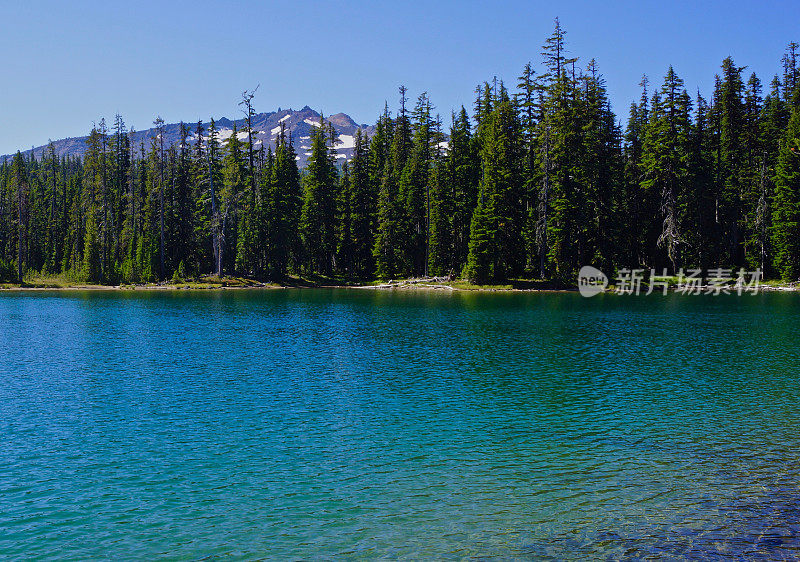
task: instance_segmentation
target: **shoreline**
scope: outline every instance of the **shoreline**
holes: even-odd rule
[[[243,277],[227,277],[205,276],[189,280],[176,281],[172,280],[159,283],[125,284],[119,285],[93,284],[56,277],[41,276],[32,278],[22,284],[12,283],[0,283],[0,292],[76,291],[195,291],[308,289],[402,290],[486,292],[577,292],[577,287],[560,286],[554,282],[529,279],[519,279],[500,284],[477,285],[464,280],[441,277],[432,277],[393,279],[385,281],[350,282],[341,279],[321,277],[304,278],[297,276],[291,276],[281,282],[265,282]]]
[[[18,285],[8,285],[0,286],[0,292],[90,291],[101,292],[172,291],[231,291],[254,290],[286,290],[297,289],[310,290],[333,289],[392,291],[483,292],[526,292],[549,293],[578,293],[577,289],[564,288],[558,289],[554,288],[546,289],[483,286],[471,288],[467,288],[443,284],[391,284],[369,285],[288,285],[263,284],[235,286],[195,286],[173,285],[96,285],[82,284],[59,286],[40,286],[31,284],[22,286]]]
[[[58,280],[26,283],[22,285],[8,283],[0,284],[0,292],[88,291],[110,292],[161,291],[217,291],[309,289],[340,289],[394,291],[478,292],[574,293],[578,292],[577,287],[558,287],[544,281],[524,280],[495,285],[474,285],[464,281],[450,281],[430,279],[406,279],[360,284],[320,283],[303,279],[295,279],[289,283],[270,283],[238,278],[233,278],[223,281],[190,281],[179,283],[124,285],[99,285]],[[800,283],[791,283],[772,281],[759,286],[758,292],[800,292]],[[615,294],[614,288],[609,287],[600,294]],[[673,293],[678,292],[671,286],[668,292]],[[700,287],[700,291],[705,291],[707,287]]]

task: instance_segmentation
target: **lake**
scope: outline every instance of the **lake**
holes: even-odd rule
[[[800,342],[800,294],[769,294],[754,296],[599,296],[587,300],[576,294],[344,290],[0,292],[0,556],[12,558],[196,559],[423,558],[711,558],[738,557],[772,559],[800,557]]]

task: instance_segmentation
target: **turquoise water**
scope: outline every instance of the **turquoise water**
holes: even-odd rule
[[[225,559],[394,558],[646,558],[800,558],[799,295],[633,297],[606,295],[587,300],[573,294],[495,294],[321,290],[268,291],[0,293],[0,557]]]

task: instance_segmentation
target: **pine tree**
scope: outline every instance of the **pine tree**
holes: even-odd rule
[[[721,238],[719,225],[716,220],[716,192],[714,186],[713,164],[714,156],[712,132],[709,127],[710,109],[705,99],[698,94],[696,100],[696,110],[694,124],[690,133],[688,153],[688,173],[687,184],[689,188],[686,195],[683,237],[685,241],[683,248],[684,262],[688,265],[705,269],[719,265],[718,258],[723,250],[719,242]]]
[[[224,236],[229,206],[225,206],[224,213],[220,197],[226,193],[223,187],[223,173],[221,152],[215,120],[212,118],[210,122],[206,156],[207,164],[206,177],[208,189],[205,193],[207,199],[203,199],[201,204],[205,204],[206,208],[210,208],[209,224],[213,247],[214,269],[217,277],[222,277],[224,260]]]
[[[642,189],[647,192],[660,195],[662,229],[656,244],[666,250],[666,256],[675,271],[682,262],[682,250],[685,243],[685,205],[687,194],[690,188],[688,182],[689,144],[691,133],[690,99],[674,69],[670,66],[660,91],[653,97],[652,108],[643,146],[643,174]],[[661,266],[656,261],[653,266]]]
[[[123,235],[126,214],[126,200],[129,195],[129,190],[132,161],[130,138],[122,116],[117,114],[114,121],[113,132],[111,139],[110,158],[111,179],[110,186],[111,203],[110,207],[111,251],[109,258],[114,280],[119,281],[125,249]]]
[[[399,195],[402,202],[402,237],[405,242],[401,268],[403,273],[415,276],[424,275],[426,268],[426,247],[428,234],[427,213],[427,192],[432,151],[431,142],[431,104],[425,92],[419,96],[414,112],[413,134],[411,150],[399,180]]]
[[[165,130],[163,117],[158,116],[154,122],[156,133],[155,145],[158,147],[157,160],[158,175],[159,219],[159,280],[165,279],[165,242],[164,221],[165,217],[164,200],[165,183],[164,170],[165,166],[164,137]]]
[[[130,131],[127,136],[124,149],[126,154],[123,158],[127,163],[127,171],[125,179],[126,184],[122,188],[126,191],[121,200],[120,211],[123,215],[120,238],[122,258],[121,273],[121,281],[128,283],[140,281],[140,273],[136,261],[136,249],[140,233],[141,222],[140,217],[143,198],[141,194],[143,185],[147,182],[139,182],[141,173],[144,168],[141,163],[134,160],[131,148],[133,131]]]
[[[244,256],[250,249],[248,245],[249,239],[246,238],[240,242],[238,237],[242,230],[239,223],[243,218],[240,213],[240,202],[247,183],[247,175],[242,154],[242,144],[238,136],[238,129],[234,122],[231,134],[226,141],[222,166],[222,182],[220,194],[219,224],[220,252],[224,257],[222,266],[231,271],[236,271],[237,260]]]
[[[346,161],[342,166],[336,193],[336,263],[338,271],[348,277],[352,276],[354,258],[353,251],[353,242],[351,234],[353,212],[351,206],[353,199],[351,193],[351,186],[350,167]]]
[[[727,248],[726,262],[731,265],[740,266],[744,264],[745,215],[746,217],[743,182],[744,152],[743,140],[745,107],[744,106],[744,84],[741,77],[742,68],[735,66],[732,60],[729,56],[722,63],[723,74],[718,84],[715,106],[712,108],[718,128],[719,141],[716,161],[719,202],[718,216]]]
[[[478,189],[480,173],[480,160],[476,143],[472,136],[469,118],[463,105],[458,115],[453,118],[446,161],[447,170],[440,170],[437,182],[449,181],[451,186],[452,212],[452,252],[448,262],[443,266],[444,270],[459,274],[465,266],[469,249],[470,231],[472,216],[477,205]],[[443,200],[448,196],[442,195]]]
[[[25,269],[24,264],[27,253],[28,245],[28,238],[27,234],[29,203],[28,196],[30,187],[25,163],[21,154],[18,150],[12,161],[10,174],[13,179],[16,194],[17,250],[16,260],[17,270],[17,280],[20,284],[23,283],[23,273]]]
[[[795,42],[790,42],[787,47],[782,59],[783,69],[783,99],[787,104],[792,103],[793,97],[800,82],[800,68],[798,68],[798,49],[800,46]]]
[[[767,261],[769,222],[769,208],[770,189],[766,179],[766,173],[764,149],[761,143],[761,115],[762,109],[761,82],[753,72],[748,80],[744,100],[744,107],[742,143],[744,151],[741,176],[742,180],[742,196],[745,214],[744,221],[745,228],[744,255],[745,263],[749,269],[759,268],[763,271]]]
[[[540,205],[544,218],[546,237],[542,246],[547,249],[546,264],[541,269],[553,277],[564,281],[574,279],[580,267],[586,263],[589,250],[588,229],[590,216],[586,191],[587,178],[582,167],[584,146],[581,106],[583,99],[574,77],[567,74],[566,67],[574,59],[564,59],[552,53],[549,67],[553,70],[560,67],[560,74],[550,78],[544,101],[544,113],[542,121],[547,148],[541,155],[544,159],[545,182]],[[557,38],[564,35],[558,30],[552,39],[554,53],[563,52],[563,44],[559,50]]]
[[[543,85],[537,78],[530,62],[525,65],[522,75],[518,79],[518,87],[520,91],[516,99],[520,114],[520,120],[522,129],[525,154],[523,172],[525,184],[525,202],[526,222],[524,230],[524,235],[527,247],[526,253],[529,257],[528,266],[533,267],[542,244],[538,236],[540,211],[545,212],[540,208],[539,201],[540,197],[539,184],[541,173],[537,160],[539,123],[542,118]],[[541,256],[539,256],[539,267],[541,268]]]
[[[207,196],[209,187],[208,182],[208,163],[207,148],[205,142],[205,127],[200,119],[194,126],[194,142],[190,149],[188,174],[190,191],[192,222],[192,243],[189,249],[189,260],[186,267],[195,276],[204,271],[208,271],[214,268],[213,251],[210,222],[211,211]]]
[[[455,250],[454,223],[455,205],[453,183],[450,173],[451,168],[448,159],[437,154],[430,176],[430,239],[428,257],[428,270],[430,275],[447,275],[454,274]]]
[[[192,263],[195,230],[194,195],[192,187],[193,179],[193,165],[191,157],[191,149],[189,145],[189,129],[182,121],[179,125],[179,139],[173,175],[172,190],[173,201],[170,206],[171,210],[170,216],[171,232],[173,233],[171,267],[176,269],[180,264],[184,264],[184,268]]]
[[[650,204],[650,200],[641,187],[641,182],[644,178],[643,161],[643,148],[646,129],[649,119],[648,79],[644,75],[640,83],[642,94],[639,103],[632,103],[629,112],[629,117],[624,140],[622,185],[618,207],[617,231],[616,235],[620,250],[617,258],[621,264],[628,264],[627,267],[636,267],[646,263],[647,241],[656,239],[658,234],[651,234],[645,230],[651,223],[651,219],[656,213],[658,207]],[[637,224],[637,229],[630,229],[628,224]]]
[[[99,199],[98,204],[100,208],[97,218],[99,222],[100,268],[100,277],[109,282],[113,277],[109,261],[111,235],[113,218],[111,214],[112,201],[109,191],[109,168],[108,164],[109,154],[108,130],[104,119],[100,119],[98,130],[100,141],[100,152],[98,157],[99,169]]]
[[[162,162],[161,162],[158,138],[154,137],[150,139],[150,147],[145,156],[143,147],[141,147],[142,157],[145,161],[143,176],[144,181],[142,223],[142,234],[139,238],[136,250],[137,267],[143,281],[150,282],[159,279],[160,261],[160,223]]]
[[[42,161],[48,200],[49,198],[46,232],[46,250],[44,270],[50,273],[56,273],[60,262],[60,243],[63,239],[63,235],[60,231],[61,221],[57,215],[60,210],[59,205],[59,188],[58,159],[55,152],[55,145],[51,140],[46,150],[47,156]]]
[[[374,252],[378,277],[386,279],[403,274],[403,256],[408,255],[405,246],[407,242],[403,237],[404,209],[399,190],[400,177],[409,158],[411,145],[411,130],[405,106],[407,100],[405,87],[400,86],[401,106],[399,115],[394,122],[389,118],[388,109],[385,110],[382,118],[385,140],[376,134],[372,144],[377,150],[381,150],[384,142],[388,147],[382,172],[379,176],[380,186],[378,204],[378,220],[376,242]]]
[[[588,206],[587,242],[590,250],[584,259],[604,270],[611,270],[616,251],[614,226],[616,206],[620,203],[616,187],[622,171],[621,134],[611,110],[604,82],[593,59],[587,66],[587,74],[582,77],[583,87],[583,103],[582,107],[583,119],[581,165],[586,184],[584,191]]]
[[[81,268],[84,278],[91,282],[101,282],[103,274],[102,259],[101,234],[98,214],[102,215],[102,204],[104,193],[104,158],[102,132],[97,127],[93,127],[87,140],[87,149],[84,156],[84,197],[81,205],[82,209],[81,215],[85,234],[78,237],[79,241],[85,238],[83,245]]]
[[[268,249],[267,264],[268,275],[271,279],[280,280],[286,277],[291,261],[299,265],[301,257],[300,240],[298,229],[302,204],[302,191],[299,172],[297,168],[296,157],[291,141],[282,127],[278,137],[269,180],[267,199],[265,223]]]
[[[101,254],[99,235],[99,229],[96,218],[97,210],[91,207],[86,222],[86,230],[84,238],[83,263],[83,278],[90,283],[100,283],[103,279],[102,269],[100,268]]]
[[[336,198],[337,172],[335,167],[333,150],[328,145],[328,132],[324,119],[320,116],[320,126],[311,131],[311,154],[305,176],[303,178],[304,194],[300,220],[300,228],[305,251],[307,271],[330,275],[333,271],[335,263],[336,237]]]
[[[774,267],[783,279],[794,281],[800,279],[800,108],[795,107],[793,111],[781,144],[774,177],[775,189],[773,208],[772,244],[775,252]]]
[[[469,254],[464,274],[473,282],[484,282],[492,280],[503,280],[520,273],[524,265],[524,260],[522,231],[524,218],[522,211],[523,185],[521,177],[523,156],[520,139],[521,132],[516,112],[502,85],[495,108],[486,119],[485,133],[481,141],[482,172],[479,192],[478,205],[472,218]]]
[[[356,132],[353,155],[350,165],[350,172],[349,177],[350,183],[348,192],[350,217],[349,226],[350,232],[349,236],[352,246],[352,272],[354,277],[358,279],[369,279],[374,275],[375,265],[372,250],[375,244],[374,233],[377,216],[377,195],[376,184],[370,174],[370,142],[366,135],[359,128]]]

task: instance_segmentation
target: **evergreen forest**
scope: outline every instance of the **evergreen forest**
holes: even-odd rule
[[[541,279],[574,285],[579,267],[590,264],[610,274],[624,267],[676,271],[682,268],[761,269],[767,278],[800,279],[800,90],[796,43],[789,44],[767,84],[728,57],[723,61],[708,97],[690,91],[671,66],[657,82],[642,78],[641,95],[624,117],[614,115],[598,63],[566,57],[565,32],[557,21],[535,64],[527,64],[513,83],[491,78],[474,89],[474,104],[441,117],[426,92],[411,100],[403,86],[393,107],[386,106],[370,136],[358,131],[351,160],[336,160],[336,133],[323,117],[311,134],[308,166],[299,170],[290,130],[282,130],[272,147],[254,144],[250,120],[255,113],[253,92],[244,92],[240,103],[247,124],[221,142],[214,123],[181,124],[181,142],[166,146],[161,135],[135,147],[121,115],[92,127],[84,156],[57,156],[52,143],[39,158],[18,152],[0,165],[0,281],[19,282],[31,273],[58,275],[92,284],[148,283],[211,274],[280,282],[290,276],[317,276],[352,281],[430,276],[460,277],[485,285],[512,279]]]

